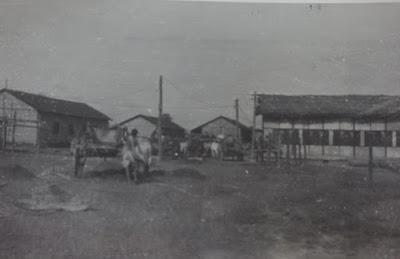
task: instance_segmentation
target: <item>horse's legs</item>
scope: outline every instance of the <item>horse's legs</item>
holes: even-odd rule
[[[83,155],[80,149],[76,149],[74,153],[74,176],[77,177],[79,176],[81,171],[83,171],[84,165],[85,167],[86,158],[84,154]]]
[[[134,165],[135,164],[131,163],[132,172],[133,176],[134,179],[133,179],[136,185],[138,182],[138,164]]]
[[[138,184],[138,174],[137,170],[138,172],[137,168],[134,168],[133,171],[134,180],[135,184]]]
[[[129,165],[125,167],[126,176],[128,181],[129,183],[131,179],[130,176],[130,170],[131,166]]]
[[[77,148],[74,152],[74,176],[77,177],[78,175],[79,168],[80,162],[79,150]]]

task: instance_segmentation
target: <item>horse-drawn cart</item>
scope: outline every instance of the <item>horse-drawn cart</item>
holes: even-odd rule
[[[120,131],[107,129],[107,130],[88,127],[85,132],[80,132],[71,142],[71,151],[73,155],[74,161],[74,175],[79,177],[79,174],[83,169],[86,163],[87,158],[92,157],[100,157],[105,159],[109,157],[117,157],[120,152],[120,147],[121,145],[119,140],[122,135]]]
[[[84,133],[80,134],[71,141],[71,149],[74,159],[74,175],[77,176],[82,172],[88,157],[99,157],[105,159],[111,157],[119,157],[126,172],[128,180],[130,180],[132,172],[136,183],[138,172],[143,175],[148,173],[151,160],[151,143],[146,139],[142,139],[138,141],[138,145],[135,150],[129,150],[126,146],[126,132],[119,128],[108,129],[92,128],[88,128]]]
[[[221,142],[222,153],[223,155],[223,159],[226,160],[231,159],[229,160],[243,161],[245,153],[242,144],[235,139],[231,137],[228,137]]]

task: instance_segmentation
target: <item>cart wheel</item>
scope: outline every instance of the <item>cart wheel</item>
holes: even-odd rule
[[[74,157],[74,176],[77,177],[78,177],[78,173],[80,165],[80,153],[78,147],[76,150],[75,148]]]

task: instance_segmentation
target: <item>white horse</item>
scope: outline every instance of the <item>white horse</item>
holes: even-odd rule
[[[210,146],[212,158],[214,159],[221,160],[223,155],[221,144],[222,143],[220,143],[216,141],[215,141],[211,143],[211,148]]]
[[[125,130],[121,128],[106,129],[100,128],[94,128],[90,127],[86,131],[81,133],[71,141],[71,151],[75,158],[75,174],[77,175],[79,170],[83,168],[88,156],[102,156],[98,151],[111,150],[115,153],[122,148],[121,152],[122,156],[122,165],[126,173],[128,181],[130,180],[132,171],[136,183],[138,180],[138,172],[148,174],[151,163],[152,146],[149,139],[142,137],[137,137],[137,146],[131,147],[128,143]]]
[[[186,157],[188,153],[189,146],[189,142],[187,139],[186,141],[180,142],[179,145],[179,150],[180,154],[182,157]]]
[[[122,156],[122,164],[126,173],[127,179],[129,182],[131,179],[131,171],[133,174],[135,184],[138,183],[138,173],[145,175],[149,173],[149,169],[152,162],[152,146],[149,139],[142,137],[137,137],[137,145],[132,147],[132,143],[126,139],[123,141]]]

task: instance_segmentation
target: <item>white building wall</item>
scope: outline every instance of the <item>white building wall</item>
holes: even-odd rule
[[[329,121],[324,123],[324,128],[328,130],[336,130],[340,129],[340,122],[338,121]]]
[[[400,131],[400,121],[390,122],[385,123],[385,121],[379,120],[370,122],[346,120],[340,120],[321,122],[315,122],[295,121],[291,123],[287,121],[280,122],[274,121],[269,121],[264,118],[264,126],[265,132],[275,129],[289,129],[293,128],[298,129],[312,129],[329,130],[329,145],[324,146],[310,145],[306,145],[307,156],[311,158],[322,158],[320,157],[329,158],[341,158],[352,157],[355,151],[355,158],[368,158],[369,152],[368,147],[365,147],[365,132],[370,130],[385,131],[385,127],[387,131]],[[333,130],[352,130],[360,131],[360,146],[353,148],[353,146],[333,146]],[[400,157],[400,147],[395,147],[397,136],[396,132],[392,132],[392,147],[380,147],[373,147],[373,151],[374,157]],[[286,145],[283,148],[283,154],[286,155]]]
[[[378,121],[376,122],[371,122],[370,129],[373,130],[377,130],[381,131],[385,130],[385,122],[383,121]]]
[[[285,121],[287,122],[283,122],[279,123],[279,128],[282,129],[291,129],[293,127],[292,124],[292,123]]]
[[[202,133],[216,136],[220,134],[222,134],[226,136],[236,136],[236,125],[231,123],[231,122],[223,118],[219,118],[219,119],[207,124],[202,127]]]
[[[141,117],[139,117],[122,125],[120,126],[127,127],[129,131],[133,129],[134,128],[138,130],[138,135],[141,136],[148,137],[150,138],[157,128],[156,125],[153,124],[147,120]]]
[[[15,128],[15,144],[25,144],[36,145],[38,136],[38,114],[36,110],[32,107],[27,104],[16,98],[12,95],[6,92],[2,92],[0,95],[0,117],[6,117],[9,121],[7,129],[7,136],[6,140],[8,144],[12,142],[13,128],[11,123],[12,123],[14,116],[14,111],[17,122]],[[0,139],[4,136],[0,133]]]
[[[342,130],[353,130],[353,125],[354,127],[353,121],[346,120],[342,120],[340,121],[339,122],[339,129]]]

